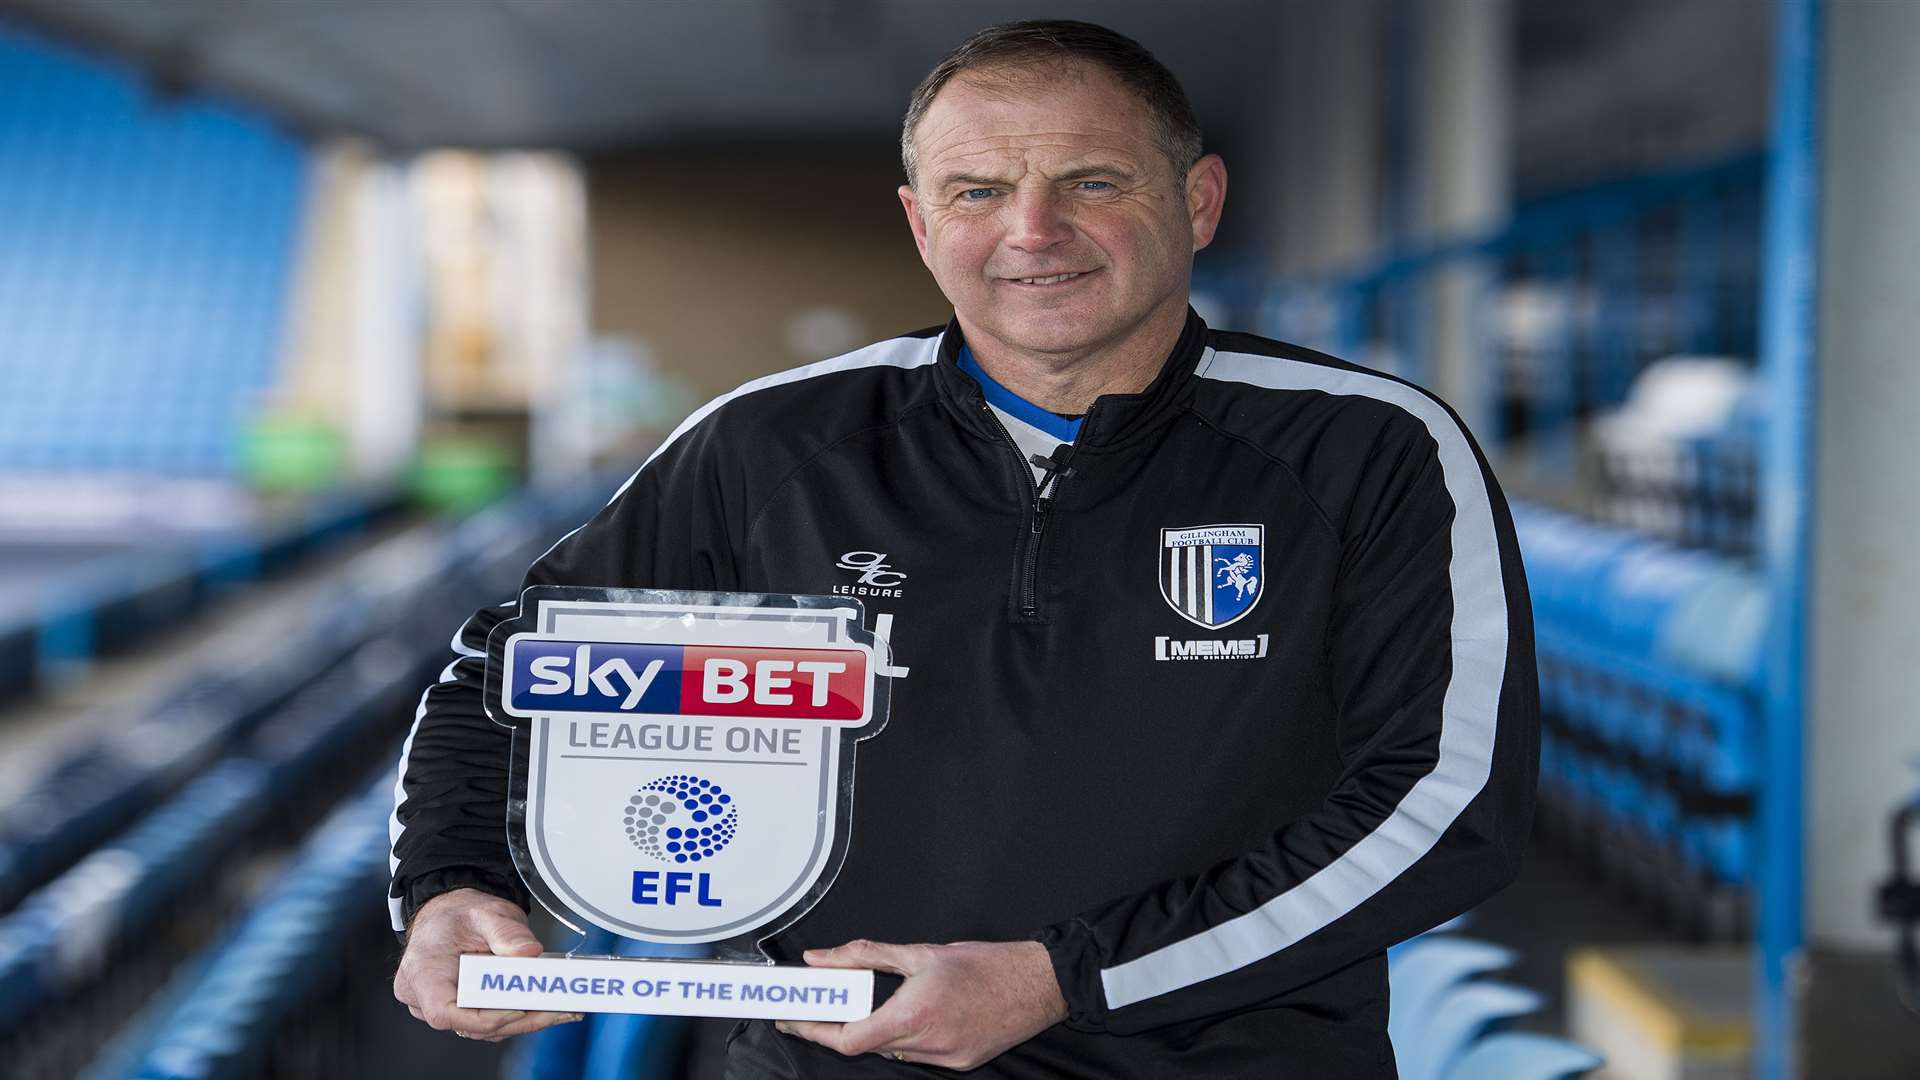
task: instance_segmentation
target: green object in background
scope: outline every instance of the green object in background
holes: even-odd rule
[[[431,509],[458,512],[471,511],[500,498],[515,485],[515,468],[509,452],[494,443],[469,439],[440,439],[423,444],[413,477],[412,494],[419,503]]]
[[[340,432],[324,422],[298,417],[268,415],[255,420],[243,433],[242,468],[247,481],[256,489],[274,492],[306,492],[338,486],[346,470],[347,456],[345,441]]]

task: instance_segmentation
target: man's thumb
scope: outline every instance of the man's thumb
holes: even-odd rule
[[[803,960],[811,966],[845,968],[870,968],[902,974],[911,974],[906,969],[908,950],[896,945],[864,940],[855,940],[834,948],[805,950]]]
[[[524,922],[491,914],[481,920],[480,928],[490,950],[496,956],[535,956],[544,951],[544,946]]]

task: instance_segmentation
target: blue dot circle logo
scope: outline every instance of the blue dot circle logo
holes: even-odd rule
[[[679,864],[699,863],[723,851],[738,830],[739,812],[731,794],[706,779],[686,774],[677,774],[660,778],[640,787],[624,807],[624,827],[631,842],[642,851],[665,862]]]

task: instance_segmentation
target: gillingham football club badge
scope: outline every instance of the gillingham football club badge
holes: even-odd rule
[[[1225,524],[1160,530],[1159,573],[1160,593],[1167,603],[1187,620],[1210,630],[1225,627],[1247,615],[1259,600],[1264,588],[1263,526],[1255,524]]]
[[[723,963],[694,964],[712,993],[701,999],[700,980],[659,979],[668,991],[645,1001],[568,1001],[536,994],[492,1007],[564,1008],[750,1017],[825,1017],[810,1006],[838,1003],[861,1015],[871,1006],[804,968],[771,968],[757,944],[804,914],[830,886],[848,850],[856,744],[885,725],[889,665],[884,643],[864,628],[861,602],[842,597],[537,587],[523,594],[518,616],[499,625],[490,637],[486,702],[495,720],[515,728],[514,787],[508,824],[510,846],[530,889],[561,921],[578,929],[583,922],[639,942],[708,946]],[[519,969],[505,957],[463,959],[462,1004],[466,1002],[469,961],[479,990],[547,989],[547,982],[511,983]],[[616,978],[629,999],[636,981]]]

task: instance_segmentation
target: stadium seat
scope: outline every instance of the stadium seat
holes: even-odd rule
[[[1441,1080],[1561,1080],[1582,1075],[1604,1064],[1602,1057],[1581,1046],[1553,1037],[1521,1032],[1503,1032],[1482,1039],[1452,1061],[1441,1075]]]
[[[1433,1010],[1412,1016],[1416,1027],[1394,1043],[1402,1080],[1441,1080],[1451,1062],[1465,1052],[1484,1031],[1497,1022],[1534,1012],[1543,1002],[1542,996],[1531,990],[1495,982],[1467,982],[1446,991]]]
[[[1389,978],[1391,989],[1390,1038],[1397,1049],[1413,1046],[1446,996],[1467,979],[1511,966],[1515,954],[1501,945],[1430,933],[1404,944],[1389,960]]]

